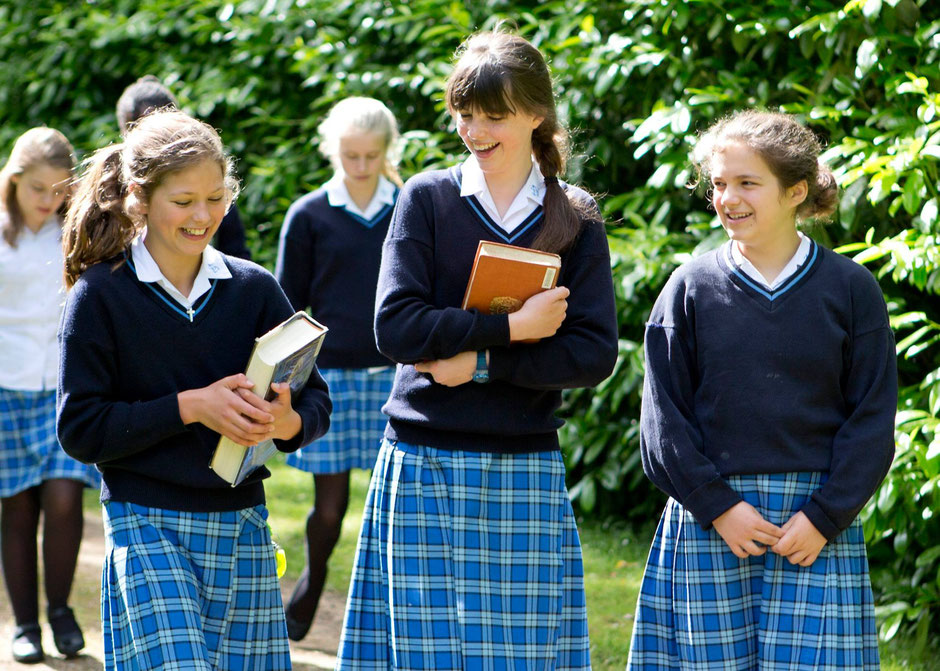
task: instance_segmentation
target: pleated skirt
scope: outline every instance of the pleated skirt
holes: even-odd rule
[[[266,523],[267,509],[263,506],[228,512],[193,513],[159,509],[112,501],[103,505],[106,547],[102,578],[101,601],[105,670],[125,671],[172,669],[277,671],[291,669],[285,617],[277,578],[274,552]]]
[[[354,468],[373,469],[387,420],[381,409],[391,391],[395,373],[394,366],[376,369],[324,369],[320,371],[328,386],[333,407],[329,432],[320,439],[286,456],[286,463],[301,470],[316,474],[330,474],[346,472]]]
[[[84,464],[68,456],[59,444],[55,432],[55,422],[56,412],[55,391],[21,391],[0,388],[0,498],[10,497],[38,485],[47,480],[63,478],[77,480],[89,487],[96,488],[100,485],[100,475],[94,466]]]
[[[564,482],[565,471],[560,453],[500,454],[452,451],[385,441],[380,451],[366,503],[336,668],[340,670],[378,669],[456,671],[591,669],[580,541]]]
[[[876,670],[880,667],[870,578],[862,528],[858,520],[824,547],[814,564],[803,568],[768,550],[764,555],[737,559],[714,529],[705,532],[683,507],[670,498],[662,516],[650,552],[638,600],[628,671],[697,671],[728,670],[795,671]],[[728,477],[729,484],[766,519],[779,526],[786,522],[826,480],[821,473],[784,473]]]

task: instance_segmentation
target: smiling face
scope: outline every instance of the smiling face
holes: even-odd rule
[[[226,211],[228,196],[221,167],[215,161],[205,160],[188,167],[168,174],[154,190],[147,202],[140,201],[140,212],[146,216],[147,234],[144,244],[165,275],[170,269],[187,268],[199,268],[202,253],[217,229]]]
[[[338,148],[339,160],[347,187],[351,190],[374,193],[381,175],[387,148],[384,137],[381,133],[369,131],[354,131],[340,137]]]
[[[741,142],[729,142],[714,151],[709,162],[712,188],[712,202],[721,223],[731,239],[737,242],[740,247],[763,251],[785,248],[796,238],[796,208],[806,197],[807,189],[805,180],[785,189],[759,154]]]
[[[36,164],[22,173],[11,177],[16,189],[15,193],[16,201],[26,226],[34,232],[38,231],[49,218],[56,213],[67,195],[71,174],[68,170],[46,164]]]
[[[488,180],[492,177],[506,177],[512,180],[529,173],[531,167],[532,145],[532,132],[543,122],[543,117],[534,116],[520,109],[516,113],[509,112],[499,115],[486,113],[477,107],[470,109],[458,110],[455,115],[458,134],[472,154],[476,157],[481,169]]]

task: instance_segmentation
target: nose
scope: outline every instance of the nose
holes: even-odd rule
[[[358,172],[362,173],[366,171],[367,165],[367,161],[365,157],[361,157],[356,160],[355,166]]]
[[[193,212],[193,220],[201,223],[209,221],[210,217],[208,204],[204,202],[200,202],[195,205]]]

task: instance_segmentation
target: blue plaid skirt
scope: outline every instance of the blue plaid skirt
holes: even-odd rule
[[[228,512],[195,513],[166,510],[113,501],[103,504],[106,547],[102,578],[101,599],[105,670],[127,671],[173,669],[269,671],[291,669],[285,617],[276,572],[274,552],[266,523],[267,509],[263,506]]]
[[[670,498],[654,538],[638,600],[628,671],[651,670],[699,671],[726,670],[797,671],[876,670],[880,667],[867,558],[861,524],[858,520],[827,545],[809,568],[791,565],[787,559],[768,551],[762,556],[738,559],[713,528],[706,533],[683,507]],[[731,476],[727,482],[768,520],[779,526],[799,510],[827,477],[819,472]]]
[[[367,498],[337,660],[336,670],[383,669],[453,671],[492,671],[504,669],[591,669],[580,541],[564,482],[565,469],[559,452],[500,454],[451,451],[384,441],[381,448]]]
[[[317,474],[330,474],[346,472],[353,468],[372,469],[374,465],[387,421],[381,410],[391,391],[396,368],[390,367],[378,369],[325,369],[320,371],[328,386],[333,408],[329,430],[325,436],[287,456],[286,463],[301,470]]]
[[[62,478],[79,480],[89,487],[97,488],[100,484],[100,475],[94,467],[80,463],[67,455],[58,443],[55,432],[55,391],[20,391],[0,388],[0,498],[10,497],[38,485],[47,480]]]

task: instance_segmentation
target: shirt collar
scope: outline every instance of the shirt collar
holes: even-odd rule
[[[377,186],[372,198],[364,210],[360,209],[352,199],[345,184],[343,172],[338,170],[323,187],[327,195],[329,204],[334,207],[341,207],[352,213],[369,220],[385,206],[394,204],[395,185],[383,175],[379,175]]]
[[[743,255],[735,242],[731,240],[730,253],[732,260],[745,274],[759,282],[769,289],[773,289],[780,285],[792,276],[808,257],[811,247],[810,239],[798,230],[797,234],[800,238],[800,243],[796,251],[787,264],[773,281],[769,282],[751,262]]]
[[[471,155],[461,164],[461,197],[474,196],[480,197],[483,193],[491,200],[490,192],[486,183],[484,174],[475,156]],[[538,205],[542,204],[544,198],[545,188],[544,180],[537,163],[533,159],[531,169],[527,179],[516,198],[518,200],[521,193],[529,200]]]
[[[208,245],[202,254],[200,267],[189,296],[184,296],[164,275],[143,242],[146,236],[146,228],[131,242],[131,256],[138,279],[143,282],[156,283],[180,303],[186,307],[190,306],[201,296],[211,288],[210,279],[228,279],[232,277],[231,273],[225,263],[222,254],[212,246]]]

